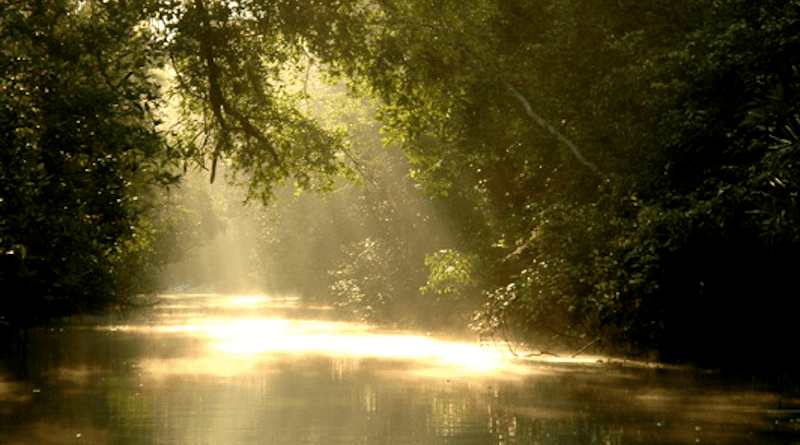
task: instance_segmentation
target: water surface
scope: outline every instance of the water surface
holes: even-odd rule
[[[41,330],[31,335],[26,360],[0,376],[0,443],[9,444],[511,444],[800,444],[800,403],[775,391],[751,385],[732,386],[704,373],[598,363],[595,357],[572,360],[512,360],[501,347],[445,340],[428,335],[386,330],[331,319],[328,308],[303,306],[297,299],[260,296],[172,295],[154,308],[127,321]]]

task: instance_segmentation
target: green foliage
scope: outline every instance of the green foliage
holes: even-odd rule
[[[467,2],[383,2],[375,20],[384,25],[368,39],[375,43],[351,59],[345,71],[367,83],[385,102],[379,114],[412,163],[412,177],[456,220],[457,250],[477,258],[476,288],[485,289],[486,307],[476,321],[485,334],[504,328],[523,333],[524,338],[593,338],[600,334],[627,351],[659,350],[663,359],[716,365],[730,363],[734,347],[764,328],[764,323],[754,323],[748,312],[788,327],[787,314],[797,313],[791,302],[729,310],[731,295],[777,292],[778,284],[787,286],[797,247],[795,177],[797,125],[797,5],[792,2],[574,2],[568,1],[496,2],[475,0]],[[696,310],[692,301],[708,301],[707,309]],[[431,281],[436,282],[441,271],[434,267]],[[736,331],[747,319],[750,329]]]
[[[440,295],[461,293],[473,286],[474,286],[475,266],[477,260],[474,256],[466,255],[460,252],[449,249],[442,249],[425,258],[425,265],[429,267],[430,271],[428,282],[421,290],[424,292],[433,292]]]
[[[148,187],[178,180],[170,166],[173,157],[210,167],[212,181],[223,162],[232,180],[249,184],[249,196],[269,203],[287,181],[302,190],[337,191],[326,200],[314,195],[282,197],[288,205],[258,220],[263,261],[287,281],[332,271],[333,293],[340,305],[371,321],[395,321],[412,312],[469,311],[478,300],[485,304],[474,321],[482,333],[514,332],[525,342],[549,349],[556,341],[578,346],[601,336],[628,353],[658,350],[663,360],[732,367],[737,346],[754,337],[777,357],[797,312],[796,302],[779,298],[790,286],[798,250],[798,136],[800,132],[800,9],[796,1],[676,1],[479,0],[279,1],[154,0],[125,2],[51,0],[0,5],[0,135],[4,149],[0,155],[0,282],[21,286],[34,296],[22,319],[39,320],[33,308],[45,300],[54,314],[90,310],[112,300],[116,292],[142,292],[133,282],[114,281],[114,271],[141,271],[161,261],[158,246],[181,244],[165,239],[171,222],[158,211]],[[154,71],[168,64],[170,94],[181,112],[169,147],[154,110],[163,107]],[[351,92],[369,96],[353,100],[316,81],[318,69],[347,80]],[[761,299],[745,306],[733,303],[743,295]],[[443,236],[434,222],[452,220]],[[405,161],[380,146],[401,148]],[[384,125],[381,142],[372,110]],[[337,182],[342,173],[359,185]],[[318,279],[310,293],[322,293]]]
[[[682,81],[676,85],[675,101],[660,124],[661,154],[651,167],[641,173],[642,195],[649,204],[641,211],[646,224],[638,224],[632,242],[622,249],[622,269],[618,271],[622,309],[613,319],[626,325],[623,337],[641,347],[659,350],[663,359],[734,368],[746,367],[735,358],[743,344],[757,344],[765,369],[786,363],[783,339],[788,337],[799,305],[784,293],[793,286],[791,270],[797,266],[798,232],[798,137],[800,113],[798,106],[798,28],[800,24],[797,5],[791,2],[757,2],[736,1],[715,7],[715,19],[689,35],[685,47],[668,55],[677,65],[672,72]],[[757,295],[758,303],[748,301]]]
[[[196,0],[182,8],[167,0],[159,3],[160,19],[176,81],[176,89],[186,121],[181,139],[185,148],[184,155],[203,165],[210,159],[211,181],[215,178],[217,161],[228,158],[233,168],[231,173],[243,175],[250,187],[249,195],[266,203],[274,198],[273,189],[291,179],[299,189],[330,190],[333,177],[346,169],[342,154],[342,142],[337,133],[326,130],[299,109],[304,92],[293,91],[286,75],[315,60],[306,51],[307,39],[313,39],[341,24],[325,14],[335,14],[336,10],[314,2],[302,3],[288,1],[261,3]]]
[[[450,249],[441,249],[425,257],[425,264],[428,268],[428,278],[426,284],[419,289],[422,301],[418,305],[418,311],[428,313],[429,326],[440,328],[447,326],[458,329],[468,326],[473,313],[479,308],[482,296],[477,279],[480,275],[477,269],[479,258],[474,254],[469,254]]]
[[[631,185],[629,173],[648,164],[643,148],[652,146],[654,103],[664,94],[650,86],[657,76],[655,55],[668,38],[674,40],[684,29],[687,15],[678,4],[666,6],[657,3],[604,5],[599,2],[384,2],[381,20],[386,31],[375,34],[375,46],[353,61],[349,73],[369,83],[386,104],[379,114],[413,165],[412,175],[456,223],[457,249],[474,259],[476,275],[470,278],[476,289],[484,289],[489,302],[484,315],[493,322],[479,323],[487,332],[516,317],[515,329],[546,331],[578,336],[596,332],[598,298],[593,291],[594,270],[614,243],[605,238],[622,230],[624,223],[604,225],[604,220],[616,221],[609,205]],[[676,19],[665,26],[652,17],[667,12]],[[504,308],[509,317],[494,314],[496,308]],[[439,280],[434,267],[431,282]]]
[[[0,6],[0,92],[0,137],[3,146],[0,156],[0,248],[0,283],[21,297],[18,303],[6,305],[0,316],[3,322],[24,326],[45,321],[51,317],[96,311],[117,298],[113,256],[126,247],[136,220],[138,194],[153,184],[174,182],[174,177],[163,168],[169,161],[168,149],[156,129],[158,122],[152,111],[158,104],[158,87],[149,70],[161,59],[150,34],[139,26],[141,11],[108,3],[52,0],[41,2],[19,2]]]
[[[385,243],[367,238],[345,249],[344,253],[348,258],[345,266],[333,273],[335,281],[331,286],[333,297],[339,307],[346,311],[351,312],[359,319],[366,322],[384,322],[396,320],[399,315],[397,309],[404,296],[399,289],[395,289],[395,283],[402,282],[397,275],[400,271],[391,261],[395,255]]]

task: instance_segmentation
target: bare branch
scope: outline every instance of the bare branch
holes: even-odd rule
[[[528,115],[538,124],[549,131],[550,133],[560,141],[569,147],[576,158],[584,165],[599,175],[603,176],[602,172],[600,172],[596,165],[586,159],[581,153],[575,144],[545,120],[535,113],[526,98],[516,91],[508,82],[506,85],[511,92],[523,105]]]

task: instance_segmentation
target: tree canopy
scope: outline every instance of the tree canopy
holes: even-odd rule
[[[798,157],[798,5],[796,1],[713,0],[704,1],[448,0],[235,0],[37,0],[0,5],[1,89],[0,227],[1,281],[19,286],[32,299],[26,311],[7,310],[2,320],[38,321],[40,302],[47,302],[49,316],[91,310],[121,297],[120,267],[141,268],[149,249],[143,235],[158,188],[176,184],[183,169],[204,166],[213,182],[223,161],[232,181],[248,184],[250,198],[271,203],[286,182],[300,189],[331,191],[340,177],[357,178],[365,168],[380,175],[403,163],[377,152],[374,138],[356,144],[355,126],[335,127],[308,110],[310,73],[322,70],[346,83],[352,94],[376,100],[385,143],[406,156],[409,177],[369,188],[358,211],[366,219],[396,222],[362,236],[339,236],[348,246],[338,260],[330,258],[332,292],[343,306],[382,320],[416,308],[476,307],[474,327],[485,335],[499,335],[543,352],[564,346],[576,350],[603,342],[616,353],[656,353],[659,359],[736,368],[735,352],[745,343],[758,343],[773,363],[784,363],[781,347],[798,309],[795,297],[784,298],[798,257],[797,161]],[[424,248],[405,227],[424,227],[392,210],[420,199],[406,192],[417,187],[438,217],[449,219],[449,235]],[[392,270],[400,262],[416,264],[413,274]],[[166,120],[164,109],[180,110]]]

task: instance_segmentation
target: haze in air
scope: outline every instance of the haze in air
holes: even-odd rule
[[[0,3],[0,279],[8,304],[0,306],[4,370],[0,377],[0,442],[190,443],[317,443],[330,436],[344,442],[487,443],[654,443],[794,443],[799,402],[792,344],[799,305],[791,293],[800,255],[799,168],[800,4],[776,0],[591,2],[572,0],[336,0],[224,1],[210,0],[37,0]],[[463,333],[471,343],[452,341],[453,332]]]

